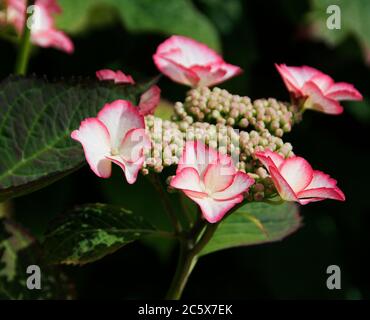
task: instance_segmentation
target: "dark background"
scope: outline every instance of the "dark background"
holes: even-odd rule
[[[303,122],[283,139],[293,144],[295,153],[308,159],[313,167],[324,171],[337,179],[347,198],[347,202],[324,201],[301,207],[305,225],[298,232],[280,242],[270,244],[226,250],[202,258],[193,273],[184,294],[184,298],[263,298],[368,299],[370,295],[370,264],[368,260],[370,239],[369,171],[370,155],[369,149],[370,107],[365,99],[364,103],[343,103],[346,111],[338,117],[311,112],[305,113]],[[225,60],[244,69],[244,74],[221,85],[232,92],[256,98],[272,96],[281,99],[288,99],[288,94],[273,64],[278,63],[313,66],[330,75],[336,80],[353,83],[366,98],[370,95],[370,70],[365,62],[361,42],[351,34],[334,46],[312,37],[306,16],[313,9],[310,1],[238,1],[237,18],[231,19],[219,9],[211,11],[209,4],[216,1],[193,1],[199,11],[206,15],[218,30]],[[158,74],[151,57],[157,46],[167,35],[150,32],[133,33],[127,31],[124,24],[115,21],[107,27],[93,29],[73,36],[76,52],[70,56],[52,49],[36,50],[31,60],[30,72],[51,76],[90,75],[102,68],[119,68],[139,79],[151,77]],[[175,267],[176,249],[169,243],[134,243],[95,263],[81,267],[63,267],[76,284],[77,298],[160,298],[164,296]],[[128,186],[117,169],[110,180],[98,179],[86,166],[80,171],[42,190],[13,200],[15,217],[41,238],[50,220],[55,216],[76,204],[97,201],[121,204],[135,211],[144,212],[158,222],[163,214],[153,189],[142,176],[134,186]],[[15,53],[13,46],[0,40],[0,73],[1,79],[12,72]],[[162,89],[162,97],[172,102],[182,99],[187,89],[162,77],[159,84]],[[327,290],[326,285],[326,268],[333,264],[340,266],[342,273],[342,290]]]

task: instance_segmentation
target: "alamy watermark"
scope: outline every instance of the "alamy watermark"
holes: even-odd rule
[[[27,267],[26,273],[31,275],[27,278],[26,285],[29,290],[40,290],[41,288],[41,270],[39,266],[37,265],[31,265]]]
[[[41,18],[42,20],[42,14],[41,10],[42,10],[39,6],[35,5],[31,5],[27,7],[27,14],[28,16],[26,24],[29,29],[31,29],[35,27],[40,21]]]
[[[326,285],[329,290],[333,290],[335,289],[340,290],[341,288],[341,270],[339,266],[337,265],[329,265],[326,270],[326,273],[330,275],[327,279],[326,284]]]
[[[331,5],[327,7],[326,13],[329,15],[326,21],[326,25],[329,30],[337,30],[341,29],[341,10],[339,6],[337,5]]]

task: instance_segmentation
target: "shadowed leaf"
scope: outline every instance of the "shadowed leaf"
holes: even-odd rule
[[[146,236],[155,235],[161,233],[157,229],[147,222],[141,217],[129,211],[117,206],[101,204],[88,204],[75,208],[72,212],[61,217],[46,235],[44,243],[45,252],[48,252],[48,260],[52,263],[77,264],[83,264],[95,261],[117,250],[123,246],[131,242],[142,238]]]
[[[132,32],[150,32],[168,35],[177,34],[187,36],[193,38],[206,44],[215,49],[220,49],[219,37],[215,28],[208,18],[197,9],[190,0],[178,0],[174,1],[162,0],[93,0],[87,1],[59,0],[60,5],[63,9],[63,14],[58,16],[57,23],[60,28],[68,32],[75,33],[83,31],[90,27],[106,25],[110,23],[117,17],[122,21],[127,29]]]
[[[228,248],[258,244],[276,241],[280,240],[289,235],[299,228],[301,223],[301,219],[296,205],[291,203],[286,202],[280,205],[271,205],[259,202],[254,202],[244,206],[232,214],[222,221],[215,234],[211,240],[201,253],[203,255],[220,250]]]

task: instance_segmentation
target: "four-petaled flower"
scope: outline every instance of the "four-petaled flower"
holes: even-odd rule
[[[227,63],[216,52],[205,45],[194,40],[183,36],[172,36],[159,45],[156,52],[153,56],[154,62],[159,70],[174,81],[193,87],[209,86],[213,86],[241,73],[241,68]]]
[[[139,109],[139,113],[144,116],[149,114],[153,114],[156,108],[160,101],[160,97],[161,91],[157,85],[153,85],[145,92],[141,95],[138,107]],[[119,70],[115,71],[108,69],[104,69],[96,72],[97,78],[102,81],[113,81],[117,84],[135,84],[135,82],[131,75],[127,75]]]
[[[170,185],[174,188],[182,190],[184,194],[193,200],[200,206],[203,216],[208,222],[213,223],[220,221],[227,212],[237,204],[243,201],[243,194],[255,181],[247,174],[240,171],[237,171],[230,156],[224,155],[209,147],[199,141],[187,142],[184,148],[183,153],[178,165],[175,177],[172,178]]]
[[[306,204],[310,202],[320,201],[326,199],[331,199],[343,201],[345,200],[345,196],[341,190],[337,187],[337,181],[333,179],[328,175],[320,171],[314,170],[306,160],[301,157],[295,156],[285,159],[280,155],[269,150],[262,152],[256,152],[256,156],[268,170],[276,188],[281,198],[287,201],[296,201],[302,204]]]
[[[80,128],[72,132],[71,137],[81,143],[83,147],[86,159],[94,173],[99,177],[106,178],[110,177],[111,173],[111,162],[115,163],[123,169],[127,182],[131,184],[135,182],[139,171],[142,167],[144,162],[144,149],[150,148],[151,143],[145,131],[144,118],[138,111],[129,101],[121,100],[117,100],[113,102],[105,105],[96,118],[88,118],[81,122]]]
[[[74,50],[74,45],[68,36],[61,31],[55,28],[54,14],[61,14],[61,9],[56,0],[36,0],[33,9],[32,16],[28,19],[27,23],[31,23],[31,42],[36,45],[43,47],[53,47],[59,49],[68,53],[72,53]],[[12,24],[20,35],[23,31],[24,26],[26,22],[26,0],[6,0],[7,10],[6,16],[7,20],[6,23]]]
[[[343,112],[343,108],[338,101],[345,100],[362,100],[362,96],[358,90],[351,84],[343,82],[335,83],[333,79],[329,76],[314,68],[306,66],[298,67],[291,67],[284,64],[279,65],[275,65],[283,80],[287,88],[292,95],[293,99],[303,104],[303,108],[312,109],[329,114],[339,114]]]

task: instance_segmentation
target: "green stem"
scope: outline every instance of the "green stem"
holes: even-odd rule
[[[190,275],[196,264],[198,260],[198,255],[206,245],[212,237],[218,226],[218,223],[214,224],[208,224],[201,238],[197,244],[193,247],[186,241],[182,241],[180,245],[180,252],[176,270],[175,275],[173,279],[165,299],[174,300],[179,300],[185,287]],[[202,228],[199,228],[199,232],[202,232]],[[195,235],[195,239],[200,235]]]
[[[217,229],[219,225],[219,223],[216,223],[210,224],[208,222],[205,230],[201,238],[197,244],[192,251],[196,255],[200,253],[212,238]]]
[[[201,215],[199,215],[199,217],[194,224],[189,234],[190,238],[193,239],[193,243],[195,243],[199,240],[198,239],[202,233],[203,230],[206,225],[206,223],[204,219],[203,219]]]
[[[187,233],[183,233],[179,235],[180,245],[180,252],[175,274],[165,299],[175,300],[179,300],[185,287],[190,275],[198,260],[200,253],[209,242],[211,240],[219,225],[219,222],[212,224],[208,223],[204,220],[199,209],[198,218],[191,230]],[[225,218],[236,211],[246,203],[243,201],[235,206],[224,218]]]
[[[29,16],[26,12],[26,17],[25,21],[22,35],[20,41],[18,53],[16,60],[15,71],[16,74],[21,75],[25,75],[27,71],[30,56],[31,48],[31,43],[30,41],[31,31],[29,27],[28,29],[27,22]],[[32,1],[27,1],[26,6],[27,9],[29,5],[29,4],[34,2]]]
[[[197,257],[187,250],[185,245],[181,244],[179,257],[175,274],[169,289],[166,296],[166,299],[171,300],[178,300],[180,299],[188,279],[197,262]]]

